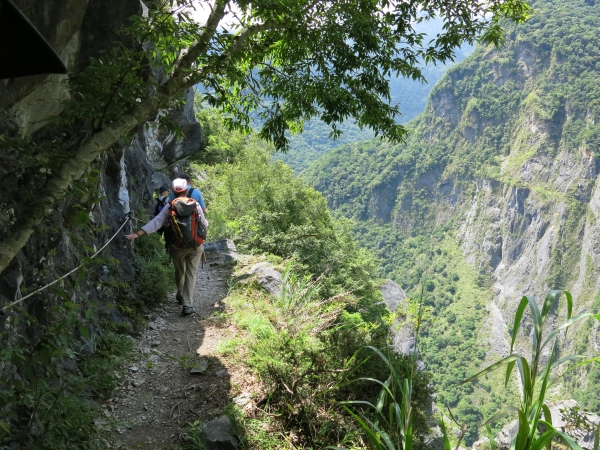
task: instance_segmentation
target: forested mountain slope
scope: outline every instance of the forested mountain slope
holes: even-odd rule
[[[526,24],[512,27],[502,48],[479,47],[472,56],[446,74],[433,90],[425,113],[411,123],[414,131],[405,145],[392,145],[375,140],[353,144],[330,152],[304,172],[305,178],[326,195],[330,206],[342,214],[359,220],[359,239],[379,252],[386,273],[406,288],[412,298],[417,296],[424,281],[426,304],[432,307],[433,320],[422,341],[426,361],[435,374],[441,403],[460,409],[468,420],[476,421],[496,410],[504,393],[485,380],[473,389],[455,385],[470,371],[480,366],[485,357],[505,356],[508,350],[506,323],[513,318],[518,301],[524,294],[540,297],[549,289],[565,288],[575,295],[575,313],[600,310],[600,186],[598,182],[600,147],[600,36],[600,5],[590,1],[533,1],[534,14]],[[594,367],[588,379],[580,373],[565,378],[566,391],[555,390],[556,397],[574,395],[595,411],[600,410],[600,397],[595,386],[600,370]],[[595,354],[600,346],[599,327],[586,324],[583,331],[572,334],[562,351]],[[460,394],[468,394],[481,412],[470,409]]]
[[[306,123],[302,133],[291,136],[290,141],[290,148],[288,152],[275,154],[274,158],[283,161],[289,165],[298,173],[305,169],[312,163],[328,152],[343,145],[373,138],[373,132],[368,129],[361,129],[353,122],[346,122],[339,128],[343,133],[338,139],[329,138],[330,129],[327,125],[320,121],[313,120]],[[390,96],[392,104],[400,103],[400,107],[402,114],[401,123],[407,123],[423,112],[426,106],[429,93],[435,84],[439,81],[449,68],[465,59],[473,50],[473,46],[465,44],[456,54],[455,61],[444,65],[429,65],[423,67],[423,72],[426,82],[399,77],[392,77],[390,81]],[[420,23],[420,29],[429,36],[434,36],[441,31],[441,21]]]

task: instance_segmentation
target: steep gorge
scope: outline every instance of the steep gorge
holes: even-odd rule
[[[467,391],[456,384],[488,359],[506,356],[509,346],[507,327],[523,294],[541,299],[549,289],[568,289],[575,298],[575,312],[599,312],[600,236],[599,131],[600,41],[597,34],[600,6],[591,1],[533,1],[534,13],[526,24],[509,28],[505,44],[498,48],[479,46],[471,57],[449,71],[433,90],[425,113],[411,123],[413,130],[405,145],[396,146],[380,141],[352,144],[328,154],[304,172],[304,177],[326,196],[330,206],[339,213],[357,219],[359,240],[379,253],[386,274],[402,285],[415,299],[424,281],[426,304],[432,308],[433,323],[423,338],[425,358],[435,375],[441,403],[464,410],[464,416],[479,414],[458,401],[465,394],[488,416],[511,395],[483,382]],[[566,377],[561,389],[552,392],[556,397],[575,396],[594,411],[600,410],[596,381],[598,369],[593,367],[591,373]],[[581,353],[594,356],[600,347],[600,328],[588,323],[571,335],[560,354]]]

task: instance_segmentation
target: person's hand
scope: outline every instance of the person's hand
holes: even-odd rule
[[[135,233],[131,234],[125,235],[125,238],[131,241],[133,241],[137,238],[141,236],[138,235],[140,234]]]

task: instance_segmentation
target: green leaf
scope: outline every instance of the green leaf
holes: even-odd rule
[[[443,434],[444,448],[444,450],[451,450],[451,448],[445,423],[443,419],[439,422],[439,424]]]
[[[506,364],[508,364],[522,358],[520,355],[510,355],[493,364],[458,384],[464,384],[493,371],[494,370]]]
[[[587,357],[584,355],[570,355],[565,357],[564,357],[552,363],[551,369],[552,368],[553,369],[565,363],[566,362],[572,361],[578,359],[584,359]]]
[[[582,448],[567,434],[561,431],[556,430],[556,434],[573,450],[582,450]]]
[[[572,315],[573,303],[573,299],[571,293],[567,291],[564,291],[566,297],[567,303],[567,320],[569,320],[570,319]]]
[[[546,295],[544,303],[542,308],[541,315],[541,324],[543,324],[552,305],[559,297],[562,292],[563,291],[557,290],[552,290]]]
[[[535,353],[535,349],[538,347],[539,341],[542,336],[542,327],[543,323],[541,319],[541,315],[537,304],[534,298],[527,296],[527,300],[529,305],[532,316],[533,326],[534,324],[534,330],[532,342],[533,353]]]
[[[507,415],[512,412],[517,412],[517,414],[519,410],[516,407],[512,406],[505,406],[502,408],[487,420],[484,423],[484,425],[488,425],[502,417],[506,416]]]
[[[79,326],[79,331],[81,335],[82,336],[86,339],[89,339],[90,335],[89,330],[87,327],[83,326]]]
[[[369,426],[357,415],[349,408],[343,404],[343,408],[356,420],[366,433],[369,440],[376,450],[384,450],[381,444],[379,436],[373,432]]]
[[[539,423],[541,423],[549,427],[553,428],[552,423],[552,418],[551,413],[547,405],[543,404],[542,407],[543,412],[545,421],[540,420]],[[546,450],[551,450],[551,441],[550,439],[546,445]],[[542,444],[539,448],[543,447],[543,445]]]
[[[522,318],[526,307],[528,303],[528,299],[525,295],[521,300],[517,308],[513,325],[510,353],[513,353],[514,346]]]
[[[485,425],[486,429],[486,433],[490,443],[491,450],[497,450],[497,446],[495,441],[495,437],[489,424],[487,424]]]
[[[515,366],[516,362],[517,361],[512,361],[507,365],[505,377],[505,387],[507,387],[510,380],[510,377]]]
[[[568,328],[575,323],[585,318],[587,318],[594,315],[591,313],[584,313],[570,319],[565,322],[559,327],[555,329],[549,334],[544,342],[540,348],[544,348],[561,330]],[[597,319],[600,321],[600,318]]]
[[[4,429],[7,433],[10,433],[10,426],[4,422],[0,421],[0,428]]]
[[[528,450],[526,446],[527,441],[529,436],[530,429],[528,420],[523,410],[518,410],[519,420],[519,426],[515,442],[515,450]]]
[[[553,437],[557,435],[557,431],[553,428],[550,429],[545,432],[537,439],[531,444],[530,450],[541,450],[545,446],[551,446],[551,442]],[[551,447],[547,447],[548,449]]]

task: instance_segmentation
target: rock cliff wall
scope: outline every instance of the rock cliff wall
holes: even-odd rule
[[[55,278],[81,262],[92,252],[83,250],[82,243],[89,248],[98,249],[114,234],[130,212],[145,222],[153,208],[153,195],[158,187],[169,182],[169,175],[180,168],[179,163],[199,150],[203,132],[195,118],[193,106],[193,89],[185,93],[184,105],[175,110],[162,112],[181,127],[185,138],[178,138],[159,129],[157,117],[149,118],[149,122],[98,158],[84,177],[98,193],[97,199],[88,199],[86,193],[80,198],[62,200],[56,207],[56,212],[43,225],[0,278],[0,306],[19,298],[23,289],[31,291],[35,287]],[[70,73],[80,70],[88,64],[90,59],[120,40],[126,45],[133,45],[116,32],[128,23],[129,16],[142,13],[143,4],[138,0],[113,0],[51,1],[15,0],[16,4],[38,29],[65,62]],[[51,118],[60,114],[65,108],[64,101],[69,98],[68,75],[47,75],[0,81],[0,109],[12,115],[21,135],[33,135],[44,132]],[[116,257],[120,262],[120,272],[130,278],[134,276],[132,246],[125,241],[123,234],[139,227],[140,223],[130,222],[125,229],[102,254],[101,258]],[[73,297],[84,296],[89,300],[103,300],[99,283],[105,273],[95,273],[95,268]],[[70,209],[76,203],[89,213],[89,223],[84,230],[73,231],[69,224]],[[20,181],[15,177],[10,183],[16,186]]]

